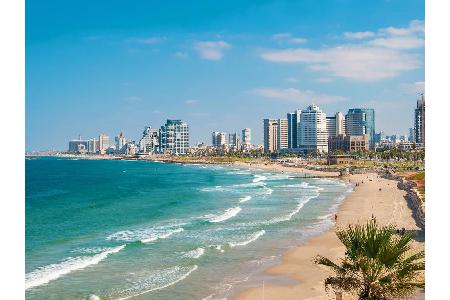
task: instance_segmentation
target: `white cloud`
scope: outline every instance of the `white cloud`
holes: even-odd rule
[[[201,58],[209,60],[221,60],[223,56],[225,51],[231,49],[232,45],[223,41],[204,41],[202,42],[198,42],[194,45],[194,49],[195,49]]]
[[[333,78],[325,77],[321,77],[316,80],[317,81],[322,83],[326,83],[333,82],[334,80]]]
[[[367,81],[378,80],[393,77],[404,71],[416,69],[420,66],[420,62],[415,55],[405,53],[392,49],[363,46],[353,46],[349,45],[325,49],[316,50],[300,48],[296,49],[278,50],[266,52],[262,54],[262,58],[268,61],[290,63],[304,63],[308,64],[311,70],[325,73],[330,76],[341,77],[354,80],[363,81]]]
[[[309,90],[303,90],[292,88],[287,88],[283,89],[277,88],[263,87],[265,88],[259,88],[248,91],[251,94],[259,96],[266,98],[289,102],[306,104],[315,103],[322,104],[340,102],[348,100],[346,97],[329,95],[325,94],[317,93],[313,91]]]
[[[310,70],[326,74],[326,77],[333,76],[359,81],[374,81],[394,77],[405,71],[413,70],[422,66],[422,61],[417,53],[409,51],[424,47],[423,30],[423,22],[415,20],[410,22],[409,26],[404,28],[397,28],[391,27],[378,30],[376,34],[371,32],[356,32],[352,33],[348,32],[344,33],[347,38],[360,39],[371,36],[374,38],[357,43],[319,49],[297,48],[267,50],[261,54],[261,58],[268,61],[283,63],[303,63],[307,65]],[[287,34],[283,34],[282,38],[286,38]]]
[[[189,105],[193,105],[199,102],[197,101],[199,100],[189,99],[185,101],[185,104]]]
[[[278,33],[272,35],[272,39],[276,40],[282,43],[299,44],[303,44],[307,42],[307,39],[298,37],[294,37],[291,33]]]
[[[372,37],[376,34],[374,32],[366,31],[363,32],[346,32],[344,33],[344,37],[347,39],[362,39]]]
[[[381,38],[373,40],[368,42],[368,44],[375,46],[390,48],[397,49],[411,49],[420,48],[424,46],[424,39],[417,37],[392,37],[390,38]]]

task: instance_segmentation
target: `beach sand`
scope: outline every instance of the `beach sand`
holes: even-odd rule
[[[407,230],[420,231],[413,217],[412,211],[409,207],[405,198],[406,192],[397,188],[397,181],[382,178],[375,174],[359,174],[348,176],[342,179],[349,180],[353,183],[359,183],[344,201],[338,210],[336,227],[310,240],[303,244],[288,251],[283,257],[281,263],[265,271],[272,275],[286,275],[298,281],[296,285],[274,285],[267,282],[263,285],[246,289],[237,294],[235,299],[239,300],[262,299],[268,300],[275,299],[337,299],[332,290],[326,291],[323,283],[325,278],[331,274],[328,268],[313,264],[314,257],[319,254],[334,260],[344,256],[344,248],[335,234],[335,229],[344,227],[349,224],[364,223],[374,215],[379,224],[394,224],[399,228],[403,227]],[[420,237],[413,241],[414,249],[424,249],[423,232],[421,232]],[[423,291],[419,291],[411,299],[424,299]],[[358,299],[354,295],[344,295],[343,299]],[[279,166],[273,170],[286,170],[285,167]],[[311,174],[310,170],[296,170],[300,172],[307,172]],[[288,171],[294,171],[294,168],[287,168]],[[272,165],[263,168],[271,169]]]

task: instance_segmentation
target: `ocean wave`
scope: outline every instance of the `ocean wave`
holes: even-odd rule
[[[111,254],[116,253],[124,249],[126,245],[121,245],[121,246],[110,248],[107,250],[93,256],[70,257],[57,264],[52,264],[47,266],[41,267],[25,275],[25,290],[48,283],[74,271],[83,269],[89,266],[97,264]]]
[[[235,208],[230,208],[226,210],[223,214],[217,215],[208,215],[204,216],[208,221],[213,223],[222,222],[235,216],[242,210],[240,207],[233,207]]]
[[[186,251],[183,255],[183,257],[197,259],[201,257],[201,256],[205,254],[205,249],[201,247],[198,248],[187,252]]]
[[[257,175],[254,175],[253,183],[254,181],[254,183],[262,181],[267,180],[267,177],[263,175],[261,175],[255,174]]]
[[[240,203],[246,202],[252,199],[252,196],[247,196],[240,198],[240,202],[239,200]]]
[[[302,201],[299,201],[298,204],[295,209],[288,214],[280,217],[276,217],[269,220],[267,223],[270,224],[278,223],[287,221],[291,220],[293,216],[300,212],[306,203],[307,203],[312,199],[318,197],[318,195],[316,196],[309,197]]]
[[[262,193],[262,194],[266,195],[270,195],[272,194],[274,190],[270,188],[265,187]]]
[[[127,293],[132,293],[137,291],[141,291],[140,292],[127,296],[117,299],[119,300],[123,300],[132,298],[148,293],[166,288],[175,284],[185,279],[193,272],[199,268],[195,265],[191,267],[185,267],[175,266],[175,267],[163,270],[159,270],[142,279],[138,280],[134,282],[132,287],[122,292]]]
[[[255,241],[260,237],[265,234],[265,230],[260,230],[262,231],[259,231],[250,236],[250,238],[241,242],[230,242],[228,243],[230,247],[244,246],[249,244]]]
[[[206,192],[211,192],[224,191],[225,189],[221,186],[220,185],[218,186],[212,187],[202,188],[201,191]]]
[[[267,184],[261,181],[256,181],[258,182],[255,182],[239,184],[232,185],[232,187],[239,187],[248,188],[259,187],[263,187]]]
[[[172,228],[162,227],[153,227],[151,228],[147,228],[135,230],[126,230],[117,232],[111,235],[106,238],[108,240],[124,241],[129,242],[134,242],[139,241],[143,243],[148,243],[153,242],[159,239],[165,239],[176,233],[179,233],[185,230],[181,227],[176,228],[170,227]]]

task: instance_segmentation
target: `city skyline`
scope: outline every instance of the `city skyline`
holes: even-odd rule
[[[371,107],[377,111],[377,132],[406,135],[414,123],[414,110],[419,91],[424,91],[423,40],[423,1],[376,2],[360,5],[355,1],[344,5],[339,1],[328,1],[321,8],[311,2],[267,1],[259,4],[206,2],[201,5],[178,3],[175,8],[166,4],[138,3],[132,7],[113,2],[108,5],[109,14],[102,14],[105,3],[90,4],[90,11],[83,11],[84,1],[73,4],[45,1],[27,3],[26,70],[26,150],[66,149],[68,138],[97,136],[104,131],[112,136],[123,130],[132,140],[139,140],[142,128],[164,123],[165,119],[183,119],[191,125],[191,144],[209,141],[212,130],[234,132],[247,127],[252,129],[252,143],[263,144],[262,118],[286,118],[286,112],[301,109],[312,103],[318,104],[328,116],[352,107]],[[353,17],[347,19],[347,9]],[[70,22],[82,18],[83,22]]]

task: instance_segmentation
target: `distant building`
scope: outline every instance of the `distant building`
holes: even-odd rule
[[[378,143],[378,144],[382,142],[385,138],[384,132],[383,131],[379,131],[381,132],[375,133],[374,138],[374,143]]]
[[[103,133],[99,135],[99,145],[98,150],[100,154],[105,154],[107,150],[109,147],[109,136]]]
[[[127,143],[125,146],[125,154],[128,155],[135,155],[137,152],[137,148],[135,144],[134,145],[134,141],[133,143]]]
[[[246,128],[242,130],[242,142],[243,148],[244,148],[248,149],[251,145],[251,130],[250,128]]]
[[[118,136],[115,139],[115,148],[117,152],[125,152],[126,139],[123,132],[120,132]]]
[[[328,166],[329,165],[335,165],[348,164],[352,164],[354,161],[354,156],[352,155],[329,155],[327,159]]]
[[[227,143],[226,137],[226,133],[224,132],[220,132],[214,131],[216,132],[212,132],[212,146],[217,148],[221,148],[225,146]]]
[[[298,125],[300,121],[301,115],[301,110],[296,110],[292,113],[287,113],[288,129],[288,148],[290,149],[294,149],[298,148]]]
[[[165,125],[161,127],[160,136],[160,144],[161,152],[166,153],[178,155],[183,155],[188,154],[189,150],[189,127],[187,123],[180,120],[167,120]]]
[[[365,151],[369,150],[369,139],[368,135],[356,136],[348,135],[344,135],[340,134],[340,135],[334,137],[330,137],[328,145],[330,152],[335,150],[350,151]]]
[[[417,106],[415,110],[415,142],[422,145],[425,145],[425,99],[424,94],[422,94],[420,99],[417,100]]]
[[[230,133],[228,136],[228,145],[234,149],[235,150],[239,150],[240,148],[240,140],[239,136],[237,132],[233,132],[235,133]]]
[[[349,109],[345,119],[346,119],[346,135],[369,135],[369,140],[370,148],[374,148],[375,139],[374,141],[375,131],[375,113],[374,109],[356,108],[352,109]]]
[[[342,112],[337,112],[334,116],[330,117],[326,117],[326,124],[328,133],[328,137],[334,137],[338,135],[345,135],[345,118]]]
[[[155,129],[148,126],[147,125],[144,129],[142,138],[139,142],[139,151],[142,153],[152,154],[158,152],[159,148],[159,129]]]
[[[286,119],[278,119],[277,138],[278,139],[277,144],[277,150],[287,149],[288,147],[288,120]]]
[[[264,119],[263,123],[264,125],[263,129],[264,133],[264,151],[271,152],[276,152],[278,149],[278,121],[275,119]]]
[[[415,132],[414,128],[409,128],[409,132],[408,141],[411,142],[415,142]]]
[[[69,152],[72,153],[86,153],[89,147],[89,141],[85,140],[82,140],[80,134],[78,138],[79,139],[69,141]]]
[[[328,134],[326,124],[326,114],[320,110],[320,108],[316,105],[312,104],[303,111],[302,109],[300,122],[298,128],[298,148],[304,152],[328,152]]]
[[[93,138],[89,140],[88,145],[87,152],[90,153],[96,153],[98,150],[98,140],[97,142],[95,138]]]

